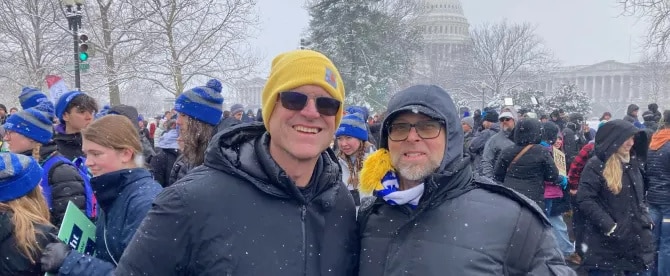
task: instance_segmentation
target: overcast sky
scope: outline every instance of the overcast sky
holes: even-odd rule
[[[645,28],[643,23],[632,17],[620,16],[621,7],[617,6],[616,0],[562,0],[558,1],[548,0],[461,0],[465,15],[472,28],[485,22],[496,22],[506,18],[511,22],[529,22],[537,27],[537,34],[541,36],[558,59],[565,65],[586,65],[608,60],[615,60],[623,62],[636,62],[639,57],[638,49]],[[279,53],[298,48],[300,35],[307,27],[309,19],[303,0],[257,0],[260,23],[254,45],[265,58],[259,69],[263,77],[268,73],[272,58]]]

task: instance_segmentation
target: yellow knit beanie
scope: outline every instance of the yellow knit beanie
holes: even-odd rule
[[[334,98],[342,102],[339,112],[336,115],[335,128],[339,126],[342,117],[345,94],[344,84],[337,69],[329,58],[318,52],[310,50],[295,50],[283,53],[274,58],[269,76],[262,93],[262,116],[266,129],[269,129],[269,120],[277,101],[278,94],[304,85],[316,85],[321,87],[325,90]]]

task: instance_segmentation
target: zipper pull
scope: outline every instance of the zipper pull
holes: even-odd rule
[[[306,205],[302,205],[301,210],[301,220],[304,221],[305,221],[306,213],[307,209],[306,211]]]

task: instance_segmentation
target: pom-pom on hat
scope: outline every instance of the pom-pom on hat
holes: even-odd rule
[[[32,87],[23,87],[23,88],[19,97],[19,101],[23,110],[28,109],[36,106],[40,103],[44,101],[49,101],[48,97],[41,91],[36,88]]]
[[[341,122],[339,127],[336,132],[335,137],[348,136],[356,138],[362,141],[368,141],[368,134],[365,121],[362,119],[361,114],[357,114],[348,114],[344,116]]]
[[[4,152],[0,154],[0,202],[6,202],[20,198],[31,192],[39,183],[43,174],[43,170],[33,158],[24,155]]]
[[[174,108],[177,112],[182,113],[198,120],[213,126],[217,125],[221,119],[222,115],[222,105],[224,100],[221,94],[222,86],[220,82],[215,79],[209,80],[205,86],[195,87],[189,90],[185,91],[176,99]]]

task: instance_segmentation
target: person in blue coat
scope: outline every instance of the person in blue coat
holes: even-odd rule
[[[86,164],[93,176],[91,184],[97,198],[101,211],[96,223],[95,257],[88,256],[71,249],[63,243],[52,243],[47,246],[41,258],[42,270],[63,275],[105,275],[113,271],[140,224],[148,212],[155,197],[162,189],[160,185],[154,181],[150,172],[143,167],[142,148],[139,135],[133,123],[126,117],[119,115],[108,115],[97,120],[82,131],[83,141],[82,149],[86,156]]]

